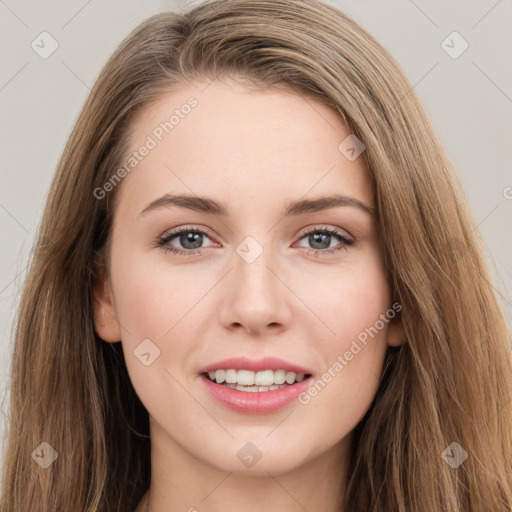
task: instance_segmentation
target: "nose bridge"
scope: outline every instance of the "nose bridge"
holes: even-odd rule
[[[271,249],[265,247],[253,236],[248,236],[236,247],[235,270],[235,278],[238,284],[246,288],[251,293],[271,293],[271,288],[275,288],[275,277],[268,267],[272,268],[272,263],[275,259]]]
[[[236,253],[234,257],[230,288],[223,309],[224,324],[242,324],[252,332],[256,332],[271,324],[284,324],[288,316],[284,313],[288,310],[284,293],[285,288],[281,282],[276,276],[277,259],[275,254],[261,243],[253,236],[247,236],[235,249]]]

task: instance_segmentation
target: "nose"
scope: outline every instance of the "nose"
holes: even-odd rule
[[[229,274],[228,280],[225,284],[224,295],[220,314],[222,325],[232,330],[244,328],[250,335],[277,333],[287,328],[292,315],[290,305],[290,301],[293,296],[285,284],[287,280],[286,272],[281,271],[276,259],[270,257],[270,251],[265,250],[253,261],[247,260],[237,254],[234,257],[234,267]]]

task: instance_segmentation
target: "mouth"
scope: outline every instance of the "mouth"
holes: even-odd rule
[[[255,371],[230,369],[201,372],[198,376],[205,390],[217,403],[235,412],[245,414],[269,414],[294,403],[301,403],[297,398],[307,390],[313,381],[313,377],[311,373],[298,374],[290,371],[278,370]]]
[[[199,375],[216,385],[248,393],[267,392],[285,388],[292,388],[298,384],[311,378],[312,374],[308,373],[300,374],[293,372],[287,372],[283,370],[271,370],[256,372],[245,370],[218,370],[216,371],[204,372]]]

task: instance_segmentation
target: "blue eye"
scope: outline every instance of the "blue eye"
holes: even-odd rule
[[[191,255],[200,252],[205,237],[209,238],[208,234],[202,229],[195,227],[183,227],[166,234],[157,240],[155,245],[170,253],[182,255]],[[313,251],[315,256],[320,255],[336,253],[342,250],[347,250],[348,246],[355,245],[355,240],[348,237],[342,232],[333,228],[317,228],[304,233],[297,241],[307,238],[308,242],[318,247],[306,248],[310,251]],[[171,240],[178,239],[182,249],[171,246]],[[333,238],[338,240],[339,244],[333,247],[330,246]]]
[[[165,235],[157,241],[157,245],[163,248],[166,252],[170,252],[176,254],[195,254],[199,249],[202,244],[204,237],[208,237],[208,233],[198,228],[184,227]],[[178,238],[180,244],[185,250],[176,248],[170,245],[171,240],[176,238]],[[193,247],[186,247],[190,244]]]
[[[299,239],[300,240],[307,237],[309,244],[318,245],[321,247],[314,247],[310,250],[314,250],[315,256],[319,253],[322,255],[335,253],[341,250],[347,250],[347,247],[355,244],[355,240],[349,238],[342,232],[333,228],[323,228],[319,229],[313,229],[303,234]],[[333,238],[337,239],[341,243],[338,245],[330,248],[330,242]],[[327,242],[327,247],[322,247]]]

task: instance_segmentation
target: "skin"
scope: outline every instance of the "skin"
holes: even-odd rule
[[[269,354],[309,368],[318,380],[350,347],[353,340],[391,307],[392,301],[379,246],[375,216],[348,205],[295,217],[281,218],[281,210],[290,201],[340,193],[357,199],[373,208],[374,200],[364,156],[350,162],[337,148],[350,133],[338,114],[320,102],[278,89],[256,92],[232,81],[182,84],[138,116],[130,136],[133,149],[139,148],[156,126],[194,95],[199,104],[123,179],[114,217],[109,274],[98,268],[94,289],[96,330],[106,342],[121,342],[132,384],[150,414],[152,479],[150,489],[136,510],[154,512],[197,511],[221,512],[274,510],[338,512],[345,487],[352,431],[368,409],[377,391],[387,346],[398,346],[406,340],[401,323],[388,322],[348,364],[306,406],[296,401],[273,413],[260,415],[242,414],[223,407],[205,391],[198,375],[201,366],[240,354],[256,360]],[[165,193],[183,193],[209,197],[227,205],[230,215],[223,217],[170,206],[139,215],[150,202]],[[199,253],[176,256],[153,243],[172,229],[190,225],[207,231]],[[343,244],[335,236],[327,237],[323,246],[306,234],[333,227],[357,243],[330,255],[320,253]],[[133,354],[137,346],[147,337],[160,349],[160,355],[147,367]],[[252,264],[240,257],[235,248],[251,235],[264,251]],[[242,464],[236,453],[249,441],[263,454],[251,469]],[[186,252],[198,247],[184,237],[176,237],[167,243]]]

